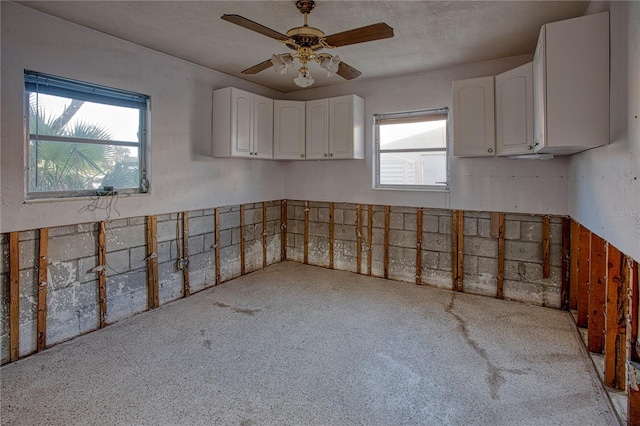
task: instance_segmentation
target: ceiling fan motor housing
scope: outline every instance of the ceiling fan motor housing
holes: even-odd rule
[[[296,0],[296,5],[298,9],[301,13],[306,14],[310,13],[314,8],[316,3],[312,0]]]

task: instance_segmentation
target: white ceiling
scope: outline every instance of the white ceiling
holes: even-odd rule
[[[309,16],[309,25],[322,29],[327,35],[379,22],[385,22],[394,29],[394,38],[337,48],[331,52],[362,72],[361,79],[411,73],[459,64],[533,53],[540,28],[542,24],[583,15],[589,1],[316,1],[316,7]],[[290,51],[277,41],[220,19],[223,14],[237,14],[282,33],[293,27],[302,26],[303,18],[292,0],[282,1],[19,1],[24,5],[87,27],[283,92],[300,90],[293,82],[297,66],[282,76],[269,69],[252,76],[241,75],[240,71],[270,58],[272,53],[284,53]],[[310,71],[316,81],[313,88],[345,82],[340,76],[328,78],[319,66],[311,65]]]

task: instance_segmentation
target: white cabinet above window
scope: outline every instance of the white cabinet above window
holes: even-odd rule
[[[268,98],[238,89],[229,87],[223,89],[215,90],[213,94],[213,127],[212,131],[213,141],[212,151],[214,157],[239,157],[273,159],[273,100]]]
[[[305,158],[305,101],[290,101],[274,100],[274,158],[279,159],[300,160]]]
[[[495,78],[496,126],[496,156],[518,155],[532,153],[533,143],[533,64],[530,62],[521,66],[498,75]]]
[[[494,156],[495,145],[494,100],[494,76],[453,81],[453,150],[455,156],[468,157]]]

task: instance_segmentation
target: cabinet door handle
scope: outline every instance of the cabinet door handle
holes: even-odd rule
[[[527,148],[529,150],[531,150],[533,147],[530,145],[528,145]]]
[[[303,158],[304,158],[304,154],[300,154],[300,157]]]
[[[327,154],[325,153],[324,152],[323,157],[327,157]]]
[[[492,153],[493,151],[492,147],[491,149],[490,147],[488,150],[489,153]]]
[[[331,153],[330,152],[329,157],[333,157],[333,153]]]

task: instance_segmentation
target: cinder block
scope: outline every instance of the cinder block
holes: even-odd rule
[[[344,222],[344,210],[340,208],[334,208],[334,224],[343,224]]]
[[[236,245],[240,244],[241,238],[240,227],[231,229],[232,245]]]
[[[403,229],[404,225],[404,217],[403,213],[398,213],[390,212],[389,219],[389,228],[392,229]]]
[[[176,239],[177,231],[177,221],[161,221],[163,222],[157,221],[157,240],[160,244],[160,242],[168,241]],[[146,242],[146,234],[145,236],[145,244]],[[145,227],[145,233],[146,231],[146,225]]]
[[[417,229],[417,214],[411,214],[408,213],[404,214],[404,224],[403,226],[404,230],[412,231],[416,231]],[[423,227],[424,225],[424,216],[423,218]]]
[[[438,217],[436,216],[431,215],[427,215],[423,213],[423,232],[437,233],[439,230],[438,221]]]
[[[533,241],[538,242],[542,241],[543,237],[542,232],[542,224],[533,222],[521,222],[521,236],[520,241]]]
[[[97,256],[89,256],[78,260],[78,280],[80,283],[84,283],[98,280],[98,273],[89,271],[94,268],[98,265],[98,260]]]
[[[295,234],[294,242],[294,246],[298,248],[304,248],[304,235],[300,234]]]
[[[318,222],[311,222],[309,225],[309,235],[313,236],[324,237],[328,237],[329,235],[329,227],[328,223]]]
[[[34,240],[38,238],[39,238],[39,230],[30,230],[26,231],[20,231],[19,234],[19,240],[20,242],[30,240]]]
[[[109,252],[106,254],[107,272],[107,277],[115,276],[129,272],[130,268],[129,259],[130,261],[129,251],[128,249],[113,252]]]
[[[245,225],[243,235],[245,242],[247,241],[251,241],[255,239],[255,229],[254,225]]]
[[[470,237],[472,236],[464,238],[464,253],[467,254],[484,257],[497,258],[498,252],[498,240],[494,239],[481,238],[477,237]]]
[[[556,244],[561,245],[562,243],[562,224],[551,223],[550,226],[550,240],[551,244]]]
[[[111,277],[107,277],[107,297],[108,301],[117,295],[131,294],[138,291],[143,291],[146,295],[147,289],[146,270],[117,275]],[[111,308],[110,304],[107,305]]]
[[[506,240],[505,243],[505,259],[514,260],[519,260],[531,262],[541,262],[541,243]]]
[[[491,220],[489,219],[478,219],[477,224],[477,228],[478,236],[485,238],[492,238],[491,235]]]
[[[417,237],[415,232],[402,230],[396,230],[394,229],[389,231],[389,244],[392,246],[411,248],[415,249],[417,242]]]
[[[204,235],[196,235],[198,236],[188,237],[188,253],[189,257],[204,252],[205,248],[204,247]]]
[[[467,236],[473,236],[477,235],[477,218],[467,217],[466,218],[467,212],[465,212],[464,223],[464,235]]]
[[[74,259],[69,261],[62,262],[54,261],[48,265],[48,286],[53,291],[74,285],[78,282],[78,261]]]
[[[270,221],[279,220],[281,216],[281,212],[280,205],[276,205],[278,206],[271,206],[267,208],[267,221]]]
[[[76,226],[76,232],[80,233],[85,232],[98,232],[99,228],[98,223],[96,222],[90,222],[92,223],[88,223],[78,224]]]
[[[122,319],[130,317],[147,309],[147,292],[146,289],[130,293],[122,294],[118,294],[108,299],[107,303],[109,307],[107,311],[106,319],[108,323],[116,322]]]
[[[470,275],[466,274],[463,281],[464,291],[466,293],[495,297],[497,290],[497,285],[496,278],[490,274],[486,274]]]
[[[145,225],[146,223],[146,217],[142,216],[138,217],[133,217],[128,219],[128,223],[130,226],[141,225]]]
[[[478,273],[480,275],[488,275],[497,277],[498,271],[498,262],[496,258],[478,257],[477,261]]]
[[[451,253],[449,252],[439,252],[438,255],[438,269],[442,270],[443,271],[451,272],[452,268],[452,264]]]
[[[343,257],[356,258],[357,254],[357,245],[355,241],[338,240],[334,242],[334,261],[339,258]]]
[[[49,228],[48,234],[50,238],[52,237],[64,235],[72,234],[76,233],[77,227],[76,229],[76,225],[70,225],[66,226],[56,227]]]
[[[147,256],[147,249],[144,245],[140,247],[136,247],[129,250],[130,260],[130,269],[133,270],[144,268],[148,265],[146,260]]]
[[[214,232],[214,220],[212,216],[202,216],[198,217],[189,217],[188,231],[190,236],[200,235]]]
[[[378,228],[373,228],[372,231],[372,243],[375,244],[380,244],[380,245],[384,244],[384,229]]]
[[[36,261],[39,256],[39,239],[35,240],[25,240],[19,242],[20,256],[19,255],[20,269],[25,269],[34,267],[37,263]],[[56,246],[51,247],[51,243],[50,242],[49,256],[50,260],[64,254],[58,252]],[[64,237],[70,239],[74,237],[75,236]],[[56,237],[59,238],[64,238],[62,237]]]
[[[137,226],[130,226],[112,229],[108,229],[106,235],[106,246],[108,252],[145,245],[146,245],[146,231],[145,226],[139,225]]]
[[[93,233],[80,233],[76,234],[62,236],[49,239],[49,257],[50,261],[66,261],[80,258],[97,253],[97,242]],[[109,244],[107,241],[107,251],[109,248]]]
[[[211,251],[215,250],[215,241],[214,234],[212,233],[208,233],[203,236],[204,238],[204,252]]]
[[[305,217],[305,207],[303,206],[295,206],[294,209],[294,219],[304,221]]]
[[[166,241],[164,242],[158,243],[158,262],[160,263],[169,261],[172,257],[172,246],[174,246],[173,251],[176,251],[175,245],[176,245],[175,241]]]
[[[521,222],[518,221],[508,220],[505,219],[505,240],[519,240],[520,238]]]
[[[329,223],[330,221],[330,211],[328,207],[319,207],[318,210],[318,221],[321,222]]]
[[[258,240],[262,240],[263,232],[263,227],[262,223],[258,223],[254,225],[253,224],[254,232],[254,239]]]
[[[329,262],[329,239],[324,237],[311,236],[309,240],[309,263],[313,265],[328,266]]]
[[[376,228],[384,228],[385,224],[385,216],[384,211],[374,211],[372,218],[373,227]]]
[[[439,216],[439,233],[442,234],[446,234],[451,235],[451,228],[452,224],[451,220],[451,216]]]
[[[389,278],[393,280],[401,281],[406,282],[415,282],[415,276],[416,278],[415,270],[415,266],[412,267],[407,265],[391,262],[389,265]]]
[[[432,286],[440,288],[451,289],[452,287],[452,282],[451,273],[439,270],[427,270],[422,273],[421,279],[423,284]]]
[[[232,245],[232,233],[230,229],[228,230],[220,231],[220,239],[219,244],[221,248],[226,247]]]
[[[317,222],[318,220],[318,208],[316,207],[309,207],[309,221],[312,222]]]
[[[434,252],[422,250],[421,253],[421,262],[422,270],[431,269],[438,269],[439,256],[439,252]]]
[[[343,224],[348,225],[356,225],[357,221],[357,217],[356,210],[343,210]]]
[[[113,229],[130,226],[129,225],[129,223],[128,219],[124,218],[122,219],[109,220],[107,223],[107,228],[109,229]]]
[[[220,214],[220,225],[219,229],[222,230],[237,228],[240,226],[240,217],[238,213],[234,212],[230,212],[228,213]]]
[[[303,234],[304,232],[304,221],[294,220],[290,220],[287,224],[287,231],[288,233],[297,234]]]
[[[465,277],[467,274],[476,275],[478,274],[478,257],[476,256],[465,255],[464,257],[463,264]]]
[[[334,227],[334,240],[341,240],[356,241],[356,225],[340,225],[336,224]]]
[[[422,248],[429,251],[447,252],[451,252],[451,236],[440,233],[430,233],[424,232],[422,239]]]
[[[389,246],[389,259],[390,263],[395,263],[399,264],[413,266],[415,269],[415,262],[416,256],[415,249],[411,249],[399,247]]]
[[[536,305],[545,306],[556,308],[560,308],[560,297],[559,293],[547,291],[549,290],[543,286],[519,281],[505,280],[504,283],[504,297],[508,300],[515,300]]]

